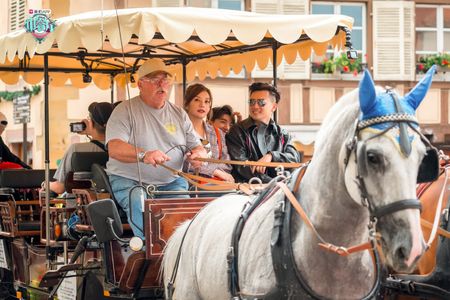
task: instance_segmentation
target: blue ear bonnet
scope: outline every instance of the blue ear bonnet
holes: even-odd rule
[[[359,85],[359,97],[361,112],[359,119],[361,121],[372,119],[378,117],[386,116],[396,114],[406,114],[414,116],[417,108],[423,100],[430,86],[431,86],[432,78],[435,72],[435,67],[433,65],[417,85],[407,94],[403,97],[396,95],[399,101],[400,106],[397,110],[392,94],[395,92],[388,90],[377,94],[374,83],[369,73],[366,69],[363,77]],[[370,127],[382,130],[392,125],[390,123],[380,123],[370,126]]]

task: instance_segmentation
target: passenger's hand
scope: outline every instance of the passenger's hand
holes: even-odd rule
[[[266,170],[266,167],[262,166],[253,166],[251,167],[252,173],[259,173],[264,174]],[[272,160],[272,154],[270,153],[268,153],[266,154],[257,161],[263,163],[271,162]]]
[[[188,153],[187,152],[186,157],[188,161],[194,169],[199,169],[204,163],[200,161],[194,160],[197,158],[207,158],[207,153],[203,146],[197,146]]]
[[[159,150],[154,150],[152,151],[147,151],[145,154],[143,161],[144,163],[153,165],[155,167],[158,165],[156,164],[161,164],[165,162],[170,160],[170,157],[163,152]]]
[[[232,175],[222,170],[218,169],[216,169],[213,174],[214,176],[219,178],[227,182],[229,182],[234,183],[235,181]]]

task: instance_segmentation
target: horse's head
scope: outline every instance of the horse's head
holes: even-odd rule
[[[416,196],[416,187],[417,179],[424,175],[419,173],[419,168],[423,162],[437,154],[419,130],[417,122],[414,116],[417,108],[423,99],[430,86],[434,70],[434,66],[411,92],[402,98],[393,91],[376,88],[367,70],[359,86],[360,115],[356,125],[354,136],[347,145],[346,156],[345,178],[346,188],[353,199],[361,205],[367,206],[377,233],[381,234],[381,246],[388,265],[398,272],[410,272],[426,248],[420,225],[420,204]],[[420,168],[422,174],[427,169]],[[436,161],[436,156],[431,159]]]

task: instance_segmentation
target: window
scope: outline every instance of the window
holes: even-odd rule
[[[197,7],[208,7],[224,9],[237,10],[243,10],[244,8],[244,1],[242,0],[188,0],[186,4],[188,5],[186,6]]]
[[[9,13],[10,20],[9,25],[10,31],[14,31],[23,28],[24,23],[25,19],[26,9],[26,1],[24,0],[10,0],[10,15]]]
[[[222,9],[239,10],[243,10],[243,1],[239,0],[217,0],[217,7]]]
[[[366,20],[366,8],[364,3],[347,3],[343,2],[339,3],[323,2],[313,2],[311,6],[311,14],[340,14],[349,16],[354,18],[354,23],[352,31],[352,44],[354,49],[357,50],[361,60],[363,63],[367,60],[364,55],[366,51],[366,32],[365,28]],[[313,56],[312,61],[312,69],[313,73],[330,73],[329,68],[325,69],[323,62],[328,61],[333,57],[334,57],[339,53],[335,53],[336,50],[329,48],[325,57]]]
[[[416,20],[416,54],[419,56],[430,54],[434,54],[444,52],[450,52],[450,6],[441,6],[417,5],[415,10]]]

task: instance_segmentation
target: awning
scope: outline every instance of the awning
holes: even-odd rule
[[[50,33],[42,43],[38,43],[31,34],[22,29],[0,37],[0,79],[7,84],[16,84],[21,75],[28,84],[35,84],[43,80],[43,54],[48,53],[49,59],[50,85],[63,85],[70,78],[73,85],[80,88],[90,84],[83,82],[82,75],[88,65],[94,82],[99,88],[106,89],[111,86],[111,74],[120,85],[125,84],[124,61],[128,73],[134,73],[147,57],[161,57],[179,82],[182,77],[182,64],[186,63],[187,81],[193,80],[197,75],[201,81],[207,76],[215,78],[219,71],[224,77],[231,71],[237,74],[245,67],[247,71],[254,70],[256,63],[262,70],[269,64],[273,47],[277,47],[277,65],[284,59],[290,65],[299,57],[304,60],[308,59],[313,51],[319,55],[323,55],[329,44],[340,49],[344,47],[346,36],[344,28],[351,29],[354,20],[350,17],[339,15],[270,15],[241,11],[183,7],[181,8],[143,8],[118,10],[96,11],[61,18],[56,21],[57,25],[54,32]]]

